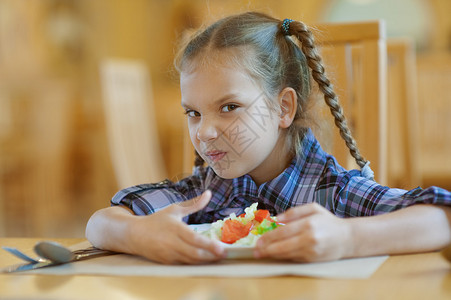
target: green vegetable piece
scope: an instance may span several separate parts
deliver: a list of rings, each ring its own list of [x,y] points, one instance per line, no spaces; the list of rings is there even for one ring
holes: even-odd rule
[[[257,233],[260,235],[272,230],[278,227],[277,223],[276,222],[272,222],[266,219],[265,218],[257,228]]]

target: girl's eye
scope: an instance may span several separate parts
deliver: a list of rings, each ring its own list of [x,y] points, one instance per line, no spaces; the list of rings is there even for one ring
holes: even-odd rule
[[[233,104],[230,104],[223,106],[221,109],[222,112],[229,112],[234,110],[238,108],[238,105]]]
[[[199,117],[200,115],[197,111],[191,110],[187,110],[185,111],[185,115],[187,115],[189,117]]]

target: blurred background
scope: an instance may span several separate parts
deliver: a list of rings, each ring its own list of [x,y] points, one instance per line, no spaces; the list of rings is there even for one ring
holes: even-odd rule
[[[183,177],[183,157],[182,153],[184,116],[181,109],[177,75],[172,66],[178,44],[184,33],[223,16],[249,10],[257,10],[268,13],[280,19],[289,18],[301,20],[308,24],[373,19],[385,19],[389,38],[406,37],[414,41],[416,53],[416,84],[413,88],[418,98],[418,147],[422,186],[437,185],[451,190],[451,97],[447,90],[451,84],[451,0],[263,0],[257,1],[187,0],[0,0],[0,236],[82,237],[87,220],[95,210],[108,206],[111,198],[125,183],[117,176],[121,169],[113,165],[114,150],[126,140],[111,142],[111,118],[107,99],[111,99],[116,74],[121,74],[125,93],[139,93],[141,113],[154,115],[145,125],[154,128],[136,135],[151,134],[158,148],[148,148],[162,155],[156,176],[172,179]],[[125,117],[133,119],[133,113],[118,109]]]

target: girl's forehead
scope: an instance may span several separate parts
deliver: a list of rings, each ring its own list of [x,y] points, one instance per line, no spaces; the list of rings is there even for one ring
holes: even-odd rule
[[[200,63],[192,62],[189,68],[183,69],[180,74],[180,82],[182,91],[187,88],[190,88],[193,83],[198,83],[208,85],[213,85],[223,87],[227,87],[235,85],[239,85],[240,87],[244,87],[249,84],[254,85],[254,80],[247,70],[241,65],[237,64],[232,61],[227,62],[219,57],[216,59],[208,59],[207,61],[203,60]]]
[[[262,94],[262,89],[258,86],[247,72],[240,67],[234,66],[226,66],[222,64],[210,64],[190,70],[190,72],[182,71],[180,78],[182,105],[189,106],[199,105],[214,102],[218,99],[233,98],[244,101],[254,99]]]
[[[254,53],[250,47],[238,46],[234,47],[217,49],[209,47],[201,51],[195,56],[184,61],[181,66],[181,72],[189,73],[206,68],[216,67],[217,68],[225,68],[238,69],[249,74],[252,73],[245,67],[249,65],[246,61],[252,60],[252,56]]]
[[[246,50],[242,47],[234,47],[221,50],[207,50],[186,62],[185,61],[180,71],[180,80],[182,86],[184,80],[196,78],[200,79],[204,74],[203,79],[210,80],[212,75],[217,75],[219,74],[223,76],[233,74],[234,77],[239,77],[251,83],[260,87],[264,86],[262,78],[256,78],[255,74],[248,68],[249,64],[243,56],[243,50]]]
[[[182,98],[182,103],[189,104],[194,101],[198,102],[200,97],[211,98],[226,94],[249,95],[262,94],[264,90],[264,81],[260,78],[256,78],[255,74],[249,70],[248,66],[251,61],[248,56],[254,52],[248,47],[240,47],[221,49],[209,49],[204,51],[188,61],[185,61],[181,68],[180,79]]]

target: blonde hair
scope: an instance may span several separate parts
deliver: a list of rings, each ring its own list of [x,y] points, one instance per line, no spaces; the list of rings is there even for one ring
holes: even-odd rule
[[[301,142],[307,130],[306,123],[308,102],[311,98],[311,78],[316,81],[333,116],[341,135],[360,168],[364,166],[366,161],[360,154],[355,141],[351,134],[341,107],[330,81],[325,74],[325,70],[314,42],[313,34],[304,23],[297,21],[292,21],[282,29],[282,22],[265,14],[256,12],[248,12],[242,14],[230,16],[222,19],[195,34],[180,51],[175,63],[178,72],[192,68],[197,63],[208,61],[214,51],[234,50],[233,61],[243,67],[260,85],[269,99],[274,99],[285,87],[291,87],[296,91],[298,102],[293,124],[288,129],[287,140],[292,146],[294,151],[298,151]],[[203,161],[196,151],[195,166],[202,165]],[[274,101],[271,106],[275,107]]]

